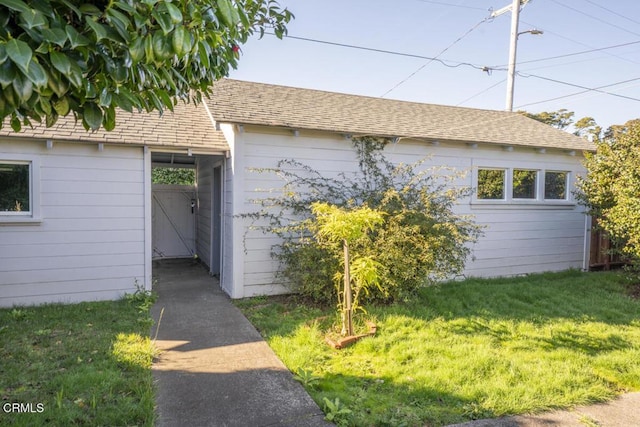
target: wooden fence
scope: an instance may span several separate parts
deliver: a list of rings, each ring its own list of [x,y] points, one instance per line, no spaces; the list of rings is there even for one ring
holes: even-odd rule
[[[589,269],[592,270],[609,270],[612,268],[618,268],[622,266],[626,263],[622,257],[618,254],[612,254],[611,250],[613,247],[612,241],[604,231],[596,228],[596,220],[593,219],[591,234],[590,250]]]

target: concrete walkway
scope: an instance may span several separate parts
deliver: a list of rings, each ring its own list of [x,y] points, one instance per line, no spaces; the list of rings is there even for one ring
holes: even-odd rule
[[[155,288],[160,298],[151,310],[155,321],[151,336],[157,335],[156,345],[162,352],[152,366],[157,389],[157,426],[169,427],[176,426],[328,426],[320,409],[272,351],[255,329],[219,288],[217,280],[209,276],[202,266],[191,260],[176,260],[154,263],[154,277],[157,281]]]

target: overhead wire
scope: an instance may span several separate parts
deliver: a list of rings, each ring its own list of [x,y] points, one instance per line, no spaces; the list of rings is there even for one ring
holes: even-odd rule
[[[381,95],[380,97],[383,98],[388,94],[403,84],[427,66],[436,60],[440,56],[452,47],[463,39],[477,28],[482,24],[491,18],[485,18],[479,22],[467,31],[461,36],[448,46],[439,53],[432,59],[431,59],[426,63],[421,66],[405,78],[392,87]]]
[[[328,45],[373,52],[420,59],[425,59],[429,61],[405,79],[386,92],[383,96],[387,94],[410,78],[426,66],[433,62],[437,62],[449,68],[456,68],[462,66],[467,66],[479,70],[487,72],[494,71],[506,71],[506,68],[482,66],[473,63],[439,59],[437,56],[433,57],[355,45],[290,35],[284,35],[285,38]],[[599,87],[591,88],[538,75],[527,73],[517,72],[518,75],[525,78],[532,77],[574,87],[580,88],[584,90],[575,94],[566,95],[565,97],[575,96],[587,92],[594,91],[599,93],[637,101],[640,101],[640,99],[600,90],[604,88],[614,86],[632,81],[640,80],[640,78],[627,80],[620,82]],[[625,43],[599,48],[594,48],[589,50],[526,61],[519,62],[520,64],[538,62],[590,53],[632,45],[640,43],[639,41]],[[506,80],[498,82],[457,104],[460,105],[494,88]],[[484,19],[473,27],[443,51],[438,54],[439,56],[488,19]],[[549,102],[554,99],[520,105],[523,106],[533,105],[539,103]],[[265,34],[276,35],[267,31]]]
[[[497,86],[505,82],[507,79],[505,78],[492,85],[485,89],[475,94],[456,104],[456,106],[460,106],[474,98],[483,94],[487,92]]]
[[[584,54],[597,52],[638,44],[640,44],[640,40],[630,42],[609,46],[598,48],[594,48],[587,50],[565,54],[523,61],[518,61],[518,65],[552,60],[565,58]],[[490,68],[494,69],[499,69],[506,66],[506,64],[493,67]]]
[[[596,17],[583,11],[568,5],[562,3],[556,0],[548,0],[562,7],[566,8],[575,12],[593,19],[599,22],[618,29],[631,34],[638,36],[640,36],[640,34],[622,27],[618,25],[611,23],[599,17]]]
[[[449,68],[456,68],[462,66],[468,66],[478,70],[485,71],[486,67],[476,64],[451,60],[443,60],[436,57],[432,57],[421,55],[387,50],[356,45],[322,40],[290,35],[285,35],[284,38],[288,38],[296,40],[304,41],[334,46],[360,50],[387,54],[420,59],[424,59],[437,62]],[[276,34],[270,32],[265,32],[265,34],[274,35]]]
[[[405,57],[428,60],[437,62],[444,66],[451,68],[457,68],[461,66],[467,66],[484,72],[497,71],[507,71],[506,65],[486,66],[472,63],[453,60],[444,60],[439,58],[403,52],[387,50],[363,46],[330,41],[291,35],[284,35],[285,38],[346,48],[386,54]],[[640,44],[640,40],[636,41],[609,46],[565,54],[524,61],[519,61],[518,64],[526,64],[564,58],[584,54],[596,52],[602,52],[611,49],[633,45]],[[275,35],[274,33],[268,32],[264,33],[268,35]]]
[[[420,2],[434,4],[461,8],[475,10],[481,10],[486,11],[486,9],[477,7],[470,6],[459,4],[454,4],[443,2],[431,0],[415,0]]]
[[[640,98],[636,98],[601,90],[603,88],[613,86],[620,84],[627,83],[632,81],[636,81],[640,80],[640,77],[626,80],[624,81],[595,88],[591,88],[584,86],[551,78],[538,75],[534,74],[517,72],[518,75],[524,78],[532,77],[556,83],[578,88],[583,89],[587,92],[589,91],[593,91],[604,94],[621,98],[640,102]],[[530,104],[524,104],[527,105],[532,105]]]
[[[636,24],[640,24],[640,21],[635,20],[630,18],[611,9],[605,7],[596,3],[596,2],[589,0],[584,0],[584,1],[604,10],[619,17],[627,20]]]
[[[540,29],[547,33],[579,45],[586,47],[590,49],[595,49],[594,47],[586,43],[564,36],[560,34],[547,29],[539,28]],[[614,53],[605,51],[602,52],[609,56],[614,57],[623,61],[632,63],[636,64],[640,64],[640,62],[632,60],[632,59],[621,56]],[[525,21],[521,20],[521,22],[531,26],[536,27],[536,25],[529,23]],[[520,60],[519,63],[523,63]]]
[[[515,108],[519,108],[546,103],[558,100],[572,97],[580,95],[591,92],[594,92],[594,90],[585,89],[585,90],[551,98],[519,105]],[[597,87],[596,90],[619,85],[622,84],[640,80],[640,78],[636,78]],[[597,92],[591,96],[603,95]],[[629,87],[637,86],[638,84],[634,85],[627,86],[621,89]]]

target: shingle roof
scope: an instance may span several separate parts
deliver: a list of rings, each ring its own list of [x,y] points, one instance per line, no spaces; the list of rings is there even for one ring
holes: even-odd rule
[[[212,97],[207,101],[214,120],[221,122],[274,126],[295,129],[319,130],[357,135],[370,135],[421,138],[435,140],[446,140],[574,150],[594,150],[594,145],[583,139],[513,112],[475,109],[401,101],[234,80],[225,79],[216,83]]]
[[[87,132],[80,122],[76,123],[72,116],[62,117],[49,129],[43,124],[37,124],[32,128],[25,125],[19,133],[15,133],[6,121],[0,131],[0,137],[10,137],[48,139],[56,141],[91,142],[97,142],[120,144],[145,145],[153,147],[172,147],[189,148],[203,152],[215,152],[228,151],[229,147],[222,132],[215,130],[204,105],[185,104],[180,101],[174,108],[174,112],[166,111],[161,117],[158,112],[145,113],[117,111],[117,127],[111,131],[99,130],[95,132]]]

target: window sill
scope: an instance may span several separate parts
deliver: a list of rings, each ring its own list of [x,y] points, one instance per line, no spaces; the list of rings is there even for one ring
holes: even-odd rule
[[[40,225],[42,222],[42,218],[37,217],[25,216],[0,216],[0,226],[7,225]]]
[[[472,209],[574,209],[577,205],[577,203],[570,201],[550,201],[530,200],[532,201],[524,200],[472,200],[471,205]]]

